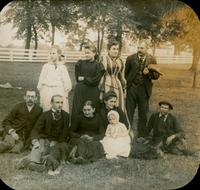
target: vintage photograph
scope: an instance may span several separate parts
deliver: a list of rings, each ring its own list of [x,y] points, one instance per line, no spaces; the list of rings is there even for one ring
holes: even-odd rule
[[[200,21],[198,16],[190,6],[178,0],[40,0],[13,0],[2,8],[0,15],[0,162],[0,180],[13,190],[112,190],[169,190],[183,187],[190,183],[196,175],[200,161],[200,39]]]

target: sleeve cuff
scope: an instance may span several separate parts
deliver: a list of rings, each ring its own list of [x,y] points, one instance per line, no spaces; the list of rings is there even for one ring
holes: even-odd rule
[[[15,132],[15,129],[10,129],[8,132],[8,134],[12,134],[11,133]]]

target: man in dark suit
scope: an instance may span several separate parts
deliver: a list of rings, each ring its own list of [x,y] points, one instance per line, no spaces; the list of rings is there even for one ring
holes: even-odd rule
[[[147,137],[152,130],[152,141],[151,143],[161,155],[164,155],[162,151],[180,155],[187,154],[192,154],[186,147],[185,135],[183,130],[181,128],[177,120],[173,115],[169,113],[173,108],[173,107],[169,102],[165,101],[161,101],[160,103],[159,101],[160,110],[159,112],[152,114],[147,125],[146,135]]]
[[[138,52],[128,57],[127,58],[125,66],[125,76],[127,83],[127,90],[126,107],[129,120],[131,127],[133,123],[133,119],[136,106],[138,105],[138,124],[137,129],[138,137],[143,137],[144,135],[147,119],[147,115],[149,107],[149,99],[151,95],[152,91],[152,79],[155,80],[159,78],[159,73],[154,70],[150,69],[151,64],[156,64],[156,60],[154,57],[147,53],[147,45],[145,41],[141,41],[138,46]]]
[[[16,105],[2,122],[2,126],[4,130],[4,140],[0,142],[0,152],[7,152],[7,151],[11,152],[20,153],[23,149],[27,148],[31,145],[30,136],[31,131],[38,118],[42,112],[42,108],[39,107],[36,103],[37,98],[36,93],[34,90],[27,90],[25,95],[24,98],[24,102],[20,103]]]
[[[48,111],[44,112],[40,117],[34,127],[31,134],[32,143],[33,145],[30,157],[30,161],[31,161],[28,166],[29,169],[35,170],[39,171],[41,168],[41,172],[43,170],[45,166],[44,167],[45,156],[49,155],[49,150],[56,146],[60,143],[67,142],[69,134],[69,114],[63,110],[62,111],[63,101],[63,97],[60,95],[54,95],[51,100],[52,108]]]

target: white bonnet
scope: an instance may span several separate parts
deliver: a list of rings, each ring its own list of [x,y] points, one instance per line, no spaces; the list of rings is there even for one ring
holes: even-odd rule
[[[111,116],[109,115],[114,115],[116,118],[118,122],[119,120],[119,115],[117,111],[112,110],[108,112],[107,117]]]

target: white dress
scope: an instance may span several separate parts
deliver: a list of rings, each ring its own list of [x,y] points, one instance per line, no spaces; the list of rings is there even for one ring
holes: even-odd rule
[[[63,97],[63,110],[69,112],[68,93],[72,88],[72,85],[71,80],[69,76],[69,74],[65,65],[60,62],[56,65],[58,66],[56,68],[55,65],[51,63],[48,63],[44,64],[41,72],[39,77],[39,81],[37,87],[38,91],[39,89],[40,97],[40,105],[43,109],[43,111],[46,111],[50,109],[51,107],[51,99],[53,95],[62,95]]]
[[[106,154],[106,158],[110,159],[115,158],[118,156],[128,157],[131,149],[131,140],[127,129],[124,124],[119,122],[118,124],[109,124],[106,131],[105,136],[100,142],[102,143],[104,150]]]

